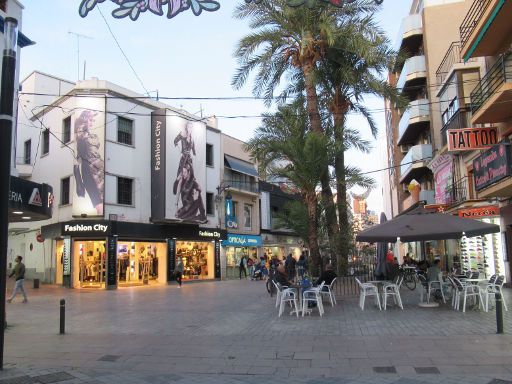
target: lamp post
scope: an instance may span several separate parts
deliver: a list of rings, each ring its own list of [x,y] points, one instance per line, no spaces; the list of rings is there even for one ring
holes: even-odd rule
[[[6,321],[5,310],[5,302],[8,237],[8,215],[11,165],[11,153],[13,122],[14,89],[16,66],[17,30],[17,19],[6,17],[4,21],[4,45],[1,77],[0,100],[0,323],[2,327],[0,334],[0,370],[3,370],[4,344],[4,333]]]

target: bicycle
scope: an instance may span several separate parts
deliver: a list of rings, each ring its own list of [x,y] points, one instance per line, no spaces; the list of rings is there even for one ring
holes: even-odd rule
[[[417,275],[415,269],[411,268],[406,268],[400,267],[401,271],[401,273],[404,277],[402,285],[406,287],[410,290],[414,290],[416,289],[417,281],[418,280]]]

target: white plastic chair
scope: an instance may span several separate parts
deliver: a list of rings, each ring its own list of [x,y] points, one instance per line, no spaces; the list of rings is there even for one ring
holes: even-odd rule
[[[283,286],[279,283],[277,283],[273,280],[271,280],[274,285],[276,288],[277,293],[276,298],[276,302],[275,307],[277,308],[279,305],[282,293],[282,291],[289,287]]]
[[[436,286],[439,286],[439,290],[440,290],[443,301],[443,303],[447,303],[446,302],[445,296],[443,290],[443,285],[442,274],[440,273],[438,277],[438,280],[428,281],[427,296],[427,302],[430,302],[430,296],[433,289],[435,293]]]
[[[464,284],[458,279],[454,277],[453,280],[457,287],[455,302],[455,306],[454,309],[459,310],[460,308],[460,300],[463,295],[463,312],[465,312],[466,306],[466,302],[468,297],[474,297],[475,299],[479,299],[479,307],[481,306],[485,310],[482,299],[480,287],[476,284],[467,284],[469,283]]]
[[[302,294],[302,317],[304,317],[305,313],[311,314],[312,310],[308,309],[308,302],[312,302],[316,303],[320,315],[322,318],[324,311],[321,292],[325,285],[325,282],[322,282],[318,287],[314,287],[304,290]]]
[[[403,281],[403,275],[399,275],[395,283],[388,283],[383,286],[383,306],[385,311],[387,308],[387,302],[388,296],[392,296],[396,305],[398,305],[403,311],[403,305],[400,294],[400,287]]]
[[[291,288],[285,288],[281,293],[280,299],[279,312],[278,317],[281,317],[287,304],[290,304],[293,310],[292,309],[291,313],[296,313],[296,314],[298,318],[298,311],[297,292],[295,289]]]
[[[374,296],[377,302],[380,311],[383,308],[381,307],[379,294],[377,286],[374,285],[370,283],[363,283],[356,277],[355,279],[358,284],[360,288],[360,299],[359,304],[362,310],[364,310],[365,297],[370,296]]]
[[[328,296],[330,300],[331,304],[331,306],[335,306],[333,305],[337,304],[334,292],[333,291],[334,285],[336,282],[337,278],[334,278],[330,284],[328,286],[327,284],[323,286],[323,288],[321,292],[322,296]]]
[[[505,311],[509,311],[508,310],[506,303],[504,299],[502,289],[504,282],[504,276],[497,276],[499,277],[494,276],[496,280],[492,281],[492,276],[489,282],[485,288],[485,292],[484,293],[486,298],[485,303],[485,311],[488,312],[489,306],[489,298],[495,299],[495,294],[498,293],[501,295],[503,307],[504,307]]]

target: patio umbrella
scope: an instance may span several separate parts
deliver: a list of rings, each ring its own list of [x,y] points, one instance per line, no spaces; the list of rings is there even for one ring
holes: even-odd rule
[[[497,225],[491,224],[471,219],[463,218],[449,214],[439,213],[427,210],[422,206],[416,209],[407,213],[398,216],[391,220],[368,229],[361,232],[356,236],[356,241],[373,242],[396,242],[398,237],[403,242],[450,239],[459,239],[464,235],[470,237],[499,232],[501,228]]]
[[[376,267],[374,273],[376,277],[386,277],[387,273],[386,264],[386,256],[388,249],[388,242],[377,242],[376,261]],[[384,212],[381,212],[380,219],[380,224],[387,222],[387,218]]]

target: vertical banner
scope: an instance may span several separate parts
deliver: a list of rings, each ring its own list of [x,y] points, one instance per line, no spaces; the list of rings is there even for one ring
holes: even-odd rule
[[[204,202],[206,194],[206,123],[186,119],[176,116],[167,116],[167,142],[166,164],[167,170],[167,186],[166,219],[200,223],[207,222]]]
[[[227,195],[225,198],[225,224],[226,228],[230,228],[231,229],[236,228],[239,226],[237,224],[236,213],[234,210],[234,206],[233,201],[231,195]]]
[[[215,244],[215,276],[213,277],[217,278],[221,278],[221,274],[220,255],[220,251],[221,241],[216,239]]]
[[[151,217],[154,219],[164,219],[166,210],[166,190],[165,186],[166,180],[166,109],[159,109],[151,113]]]
[[[167,280],[168,282],[174,280],[174,273],[176,258],[176,240],[174,239],[168,239],[168,251],[167,255],[168,259],[167,264],[168,265]]]
[[[117,289],[117,237],[109,237],[107,241],[107,261],[106,259],[107,268],[106,289]]]
[[[63,265],[63,276],[70,276],[71,274],[71,240],[69,237],[65,237],[63,241],[62,263]]]
[[[453,185],[453,156],[446,154],[436,156],[427,166],[431,170],[434,176],[435,186],[435,200],[436,204],[447,204],[451,203],[452,198],[451,194]]]
[[[72,212],[73,216],[87,215],[88,216],[103,216],[104,208],[104,181],[105,177],[104,160],[105,128],[104,99],[91,97],[77,97],[77,107],[72,118],[72,123],[74,128],[75,150],[76,157],[74,160],[73,172],[75,183],[75,188],[73,188]]]

